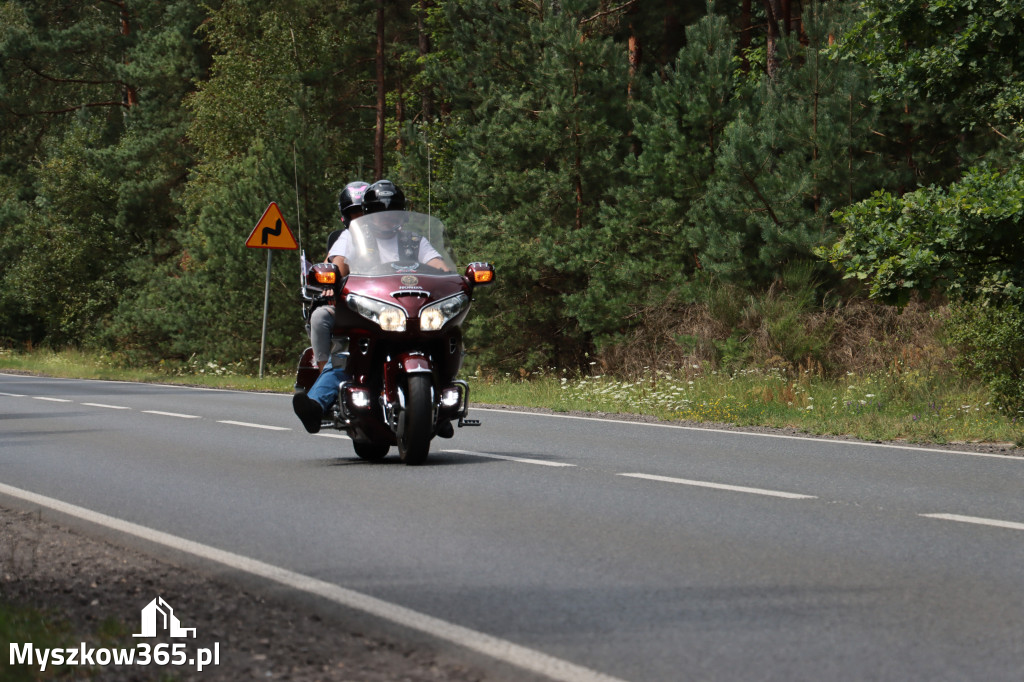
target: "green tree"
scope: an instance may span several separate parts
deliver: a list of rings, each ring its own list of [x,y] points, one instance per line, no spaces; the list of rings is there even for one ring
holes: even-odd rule
[[[592,348],[591,335],[581,326],[578,294],[603,273],[614,254],[601,253],[596,237],[599,203],[620,185],[618,168],[628,150],[626,107],[627,60],[610,38],[585,32],[586,21],[598,11],[599,3],[576,0],[536,3],[532,8],[515,1],[465,0],[444,5],[448,39],[439,41],[447,62],[435,65],[442,91],[458,115],[449,119],[452,154],[450,180],[434,188],[446,209],[446,221],[452,226],[461,255],[495,262],[504,294],[481,297],[472,323],[471,338],[508,363],[529,368],[547,363],[578,364]]]
[[[828,42],[846,21],[842,8],[815,3],[803,13],[804,35],[781,38],[776,48],[781,63],[772,79],[762,77],[755,92],[725,129],[703,196],[689,211],[690,239],[698,250],[703,268],[723,280],[745,286],[765,286],[775,279],[787,263],[811,258],[813,247],[830,242],[836,233],[831,211],[869,194],[882,168],[871,151],[874,112],[867,104],[866,74],[862,68],[834,57]]]
[[[139,284],[132,276],[138,262],[153,262],[176,250],[168,227],[176,212],[174,196],[184,182],[192,151],[184,141],[185,119],[179,102],[205,68],[205,49],[194,33],[203,16],[190,2],[149,3],[144,1],[67,3],[6,1],[0,7],[0,128],[0,173],[3,177],[0,216],[0,275],[5,285],[0,296],[0,309],[20,322],[11,326],[12,341],[37,342],[50,336],[59,343],[89,341],[109,316],[119,297]]]
[[[1019,170],[1022,158],[1021,135],[1024,130],[1024,48],[1020,40],[1024,26],[1024,8],[1019,3],[1001,0],[953,0],[930,4],[869,0],[866,18],[851,42],[850,55],[870,65],[879,76],[878,99],[925,100],[941,118],[959,127],[958,152],[970,163],[956,166],[963,173],[952,181],[938,182],[899,196],[883,190],[837,214],[845,229],[837,244],[820,252],[849,277],[865,282],[873,297],[898,303],[906,301],[912,292],[943,291],[973,313],[954,316],[951,336],[964,350],[960,361],[981,374],[1002,406],[1017,409],[1024,405],[1024,387],[1017,369],[1024,364],[1024,344],[1018,332],[1024,301],[1022,220],[1024,216],[1024,178]],[[1000,347],[1000,354],[989,353],[989,347]]]
[[[738,107],[746,98],[746,87],[738,82],[735,40],[727,18],[712,13],[686,28],[686,45],[663,74],[653,74],[641,88],[646,96],[633,102],[633,137],[641,152],[625,157],[623,184],[607,194],[600,215],[600,226],[591,239],[607,255],[606,264],[587,289],[576,296],[581,324],[604,343],[639,323],[642,311],[688,295],[687,288],[701,262],[687,215],[706,190],[726,126],[735,119]]]

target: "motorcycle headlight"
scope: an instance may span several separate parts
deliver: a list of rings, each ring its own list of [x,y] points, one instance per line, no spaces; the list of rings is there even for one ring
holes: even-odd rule
[[[406,330],[407,317],[403,308],[374,299],[354,294],[349,294],[346,300],[349,307],[363,317],[377,324],[385,331],[401,332]]]
[[[452,319],[465,309],[469,302],[469,298],[461,293],[425,307],[420,311],[420,331],[435,331],[440,329]]]

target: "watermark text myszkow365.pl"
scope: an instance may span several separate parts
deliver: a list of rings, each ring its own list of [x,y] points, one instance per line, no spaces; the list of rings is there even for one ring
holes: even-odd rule
[[[209,666],[219,664],[220,654],[219,642],[213,643],[212,647],[191,648],[184,642],[152,644],[145,642],[132,647],[93,647],[83,643],[76,647],[36,648],[32,642],[21,643],[11,642],[9,665],[23,665],[36,666],[42,673],[49,666],[133,666],[188,666],[200,671]],[[142,632],[132,635],[137,638],[156,637],[160,634],[166,634],[171,638],[196,638],[196,628],[182,628],[172,609],[161,597],[157,597],[142,609]]]

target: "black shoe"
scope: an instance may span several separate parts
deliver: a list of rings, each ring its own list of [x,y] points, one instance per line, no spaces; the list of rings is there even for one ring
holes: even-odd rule
[[[307,432],[314,434],[319,432],[323,418],[323,410],[320,404],[316,401],[310,398],[304,393],[296,393],[293,397],[293,408]]]
[[[454,429],[450,421],[446,421],[438,425],[436,433],[437,436],[443,438],[452,438],[454,434]]]

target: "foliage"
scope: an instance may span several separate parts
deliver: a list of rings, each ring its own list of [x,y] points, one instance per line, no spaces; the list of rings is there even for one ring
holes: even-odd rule
[[[865,282],[872,297],[903,304],[913,292],[943,291],[957,301],[981,309],[981,315],[955,317],[953,332],[963,352],[962,363],[984,375],[998,401],[1010,407],[1020,403],[1016,345],[999,358],[987,350],[987,341],[1009,337],[1024,303],[1021,226],[1024,208],[1019,135],[1024,124],[1024,49],[1019,37],[1024,29],[1024,11],[1018,3],[1001,0],[950,0],[926,4],[903,0],[888,2],[868,1],[866,15],[849,44],[849,54],[870,65],[878,76],[876,98],[927,102],[959,128],[958,152],[973,163],[952,181],[932,184],[901,195],[884,190],[835,214],[846,229],[838,243],[818,252],[851,277]]]
[[[1018,166],[1002,172],[985,167],[977,167],[968,171],[963,178],[946,189],[933,186],[897,197],[883,191],[836,214],[846,229],[842,239],[820,253],[846,272],[846,277],[867,281],[871,297],[895,303],[905,303],[914,290],[926,294],[943,288],[956,299],[995,298],[1024,302],[1024,231],[1024,174]]]
[[[1024,312],[1018,302],[983,305],[961,305],[956,307],[950,321],[950,339],[963,351],[958,360],[958,367],[963,371],[983,381],[990,387],[998,407],[1010,416],[1019,419],[1024,412]]]
[[[449,225],[460,260],[493,260],[500,283],[479,297],[467,331],[472,365],[525,371],[547,366],[585,368],[597,360],[613,363],[635,339],[654,339],[649,356],[677,364],[691,352],[724,364],[835,365],[835,312],[862,294],[811,254],[821,254],[880,299],[899,301],[934,291],[999,307],[1020,297],[1021,85],[1023,10],[1007,0],[794,3],[793,20],[769,36],[768,3],[617,3],[606,0],[353,0],[106,1],[0,0],[0,335],[6,343],[30,345],[75,343],[128,353],[134,362],[252,363],[257,355],[265,253],[241,245],[269,200],[277,201],[312,259],[320,259],[325,236],[338,226],[334,197],[347,182],[379,172],[401,183],[417,210],[432,210]],[[297,302],[296,253],[274,257],[268,330],[272,362],[289,360],[305,342]]]
[[[466,73],[474,74],[471,88],[462,88],[456,101],[464,115],[453,122],[459,142],[452,164],[450,181],[436,188],[461,251],[468,258],[494,261],[501,281],[498,289],[480,297],[471,330],[472,338],[490,351],[483,358],[507,357],[526,368],[550,361],[577,365],[591,346],[573,308],[606,258],[592,237],[599,202],[617,185],[615,168],[624,155],[625,102],[619,94],[625,90],[625,63],[615,55],[611,39],[583,35],[580,22],[595,7],[593,2],[563,2],[560,10],[531,13],[512,1],[468,0],[446,6],[447,27],[458,50],[447,64],[438,65],[438,80],[452,93]],[[518,303],[509,311],[509,299]]]
[[[1024,82],[1020,77],[1024,56],[1024,6],[1015,0],[947,0],[925,3],[914,0],[866,0],[866,15],[851,36],[850,48],[873,67],[878,78],[877,99],[926,100],[948,105],[947,111],[954,111],[966,130],[980,125],[1009,126],[1007,132],[1024,124]]]
[[[0,274],[5,286],[0,289],[0,310],[10,311],[3,326],[11,338],[32,343],[47,339],[89,341],[127,291],[134,290],[133,272],[145,270],[138,264],[163,259],[176,249],[167,226],[177,212],[173,197],[183,184],[190,148],[182,142],[186,117],[179,103],[203,68],[204,48],[192,35],[203,13],[190,2],[65,3],[6,1],[0,14],[0,127],[0,166],[4,180],[0,185]]]

